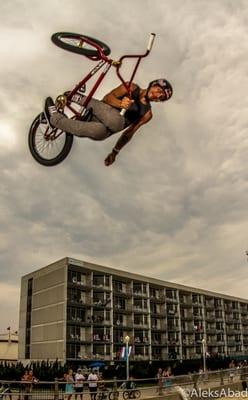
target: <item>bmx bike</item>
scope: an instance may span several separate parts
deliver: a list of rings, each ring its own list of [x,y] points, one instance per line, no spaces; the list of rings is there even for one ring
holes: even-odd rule
[[[51,39],[54,44],[63,49],[84,56],[93,61],[98,61],[97,65],[71,90],[67,91],[56,98],[55,105],[58,111],[62,112],[69,118],[85,121],[90,121],[92,114],[92,109],[87,107],[94,94],[102,82],[109,70],[114,67],[118,77],[126,89],[129,96],[131,97],[130,87],[139,66],[141,59],[147,56],[150,52],[155,38],[155,34],[151,32],[146,52],[140,55],[125,55],[116,60],[109,57],[111,51],[108,45],[94,38],[76,33],[62,32],[57,32],[52,35]],[[73,142],[73,135],[51,126],[44,113],[42,111],[33,121],[29,131],[29,137],[28,141],[31,154],[37,162],[45,166],[55,166],[64,160],[70,152]],[[128,82],[123,78],[120,72],[123,60],[129,58],[136,58],[137,60]],[[87,95],[85,95],[86,89],[86,83],[101,69],[101,73]],[[121,110],[123,116],[126,110]]]

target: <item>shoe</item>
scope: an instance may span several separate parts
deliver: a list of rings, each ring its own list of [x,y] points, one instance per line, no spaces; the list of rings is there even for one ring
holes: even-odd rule
[[[44,113],[47,120],[50,126],[53,127],[50,120],[52,114],[56,112],[57,112],[57,110],[53,101],[51,97],[47,97],[45,101]]]

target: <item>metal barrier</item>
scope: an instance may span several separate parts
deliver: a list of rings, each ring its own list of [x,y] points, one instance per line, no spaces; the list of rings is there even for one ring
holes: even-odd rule
[[[209,371],[185,375],[174,376],[157,378],[135,379],[130,380],[135,387],[126,386],[123,386],[123,380],[104,380],[106,390],[101,391],[97,387],[95,393],[90,393],[87,382],[84,383],[82,392],[84,400],[119,400],[136,399],[140,397],[144,399],[150,399],[162,396],[163,398],[176,396],[184,400],[195,397],[193,394],[200,390],[216,388],[231,388],[236,387],[245,390],[247,389],[248,373],[248,367],[214,371]],[[42,382],[38,381],[33,383],[18,381],[0,381],[0,400],[60,400],[80,399],[80,392],[74,392],[74,387],[72,393],[66,393],[66,383],[58,379],[52,382]]]

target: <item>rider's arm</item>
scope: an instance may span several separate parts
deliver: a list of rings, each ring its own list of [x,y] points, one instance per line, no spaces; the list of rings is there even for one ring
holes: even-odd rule
[[[136,131],[143,125],[150,121],[152,117],[152,113],[150,109],[138,122],[131,125],[126,129],[118,140],[115,146],[112,151],[107,157],[105,160],[105,165],[108,166],[114,163],[116,157],[119,152],[131,139]]]
[[[143,125],[150,121],[152,117],[152,113],[150,109],[138,122],[131,125],[126,129],[118,140],[113,150],[116,154],[130,141],[137,130]]]
[[[103,101],[104,102],[112,106],[113,107],[120,109],[124,108],[128,108],[129,104],[127,104],[126,100],[128,97],[128,92],[126,88],[122,83],[121,85],[114,89],[110,92],[104,96]],[[133,83],[131,83],[130,90],[130,94],[134,91],[137,86]],[[129,82],[126,82],[126,85],[129,86]]]

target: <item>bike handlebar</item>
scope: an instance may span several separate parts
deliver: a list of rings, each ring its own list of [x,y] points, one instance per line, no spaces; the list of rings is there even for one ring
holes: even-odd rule
[[[140,62],[141,58],[143,58],[147,56],[150,52],[152,48],[156,35],[155,33],[151,33],[149,39],[146,53],[142,55],[126,55],[121,57],[119,61],[120,61],[120,64],[118,68],[117,66],[117,74],[120,79],[129,92],[129,89],[132,82],[138,66]],[[136,58],[137,56],[138,60],[138,61],[129,82],[129,88],[127,87],[119,72],[119,69],[123,59],[126,58]],[[126,109],[122,109],[120,112],[120,116],[124,116],[127,110]]]
[[[150,36],[148,43],[147,50],[150,52],[152,48],[156,35],[155,33],[151,33]]]

